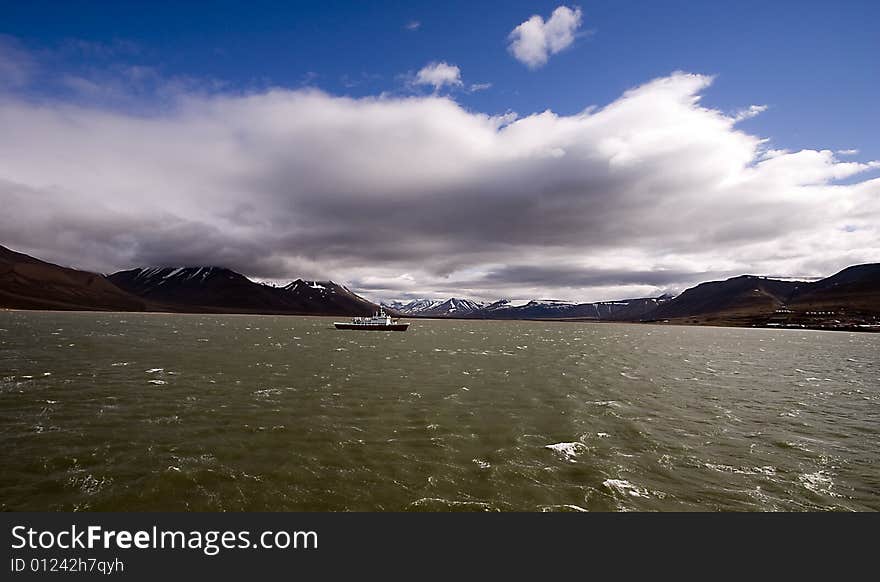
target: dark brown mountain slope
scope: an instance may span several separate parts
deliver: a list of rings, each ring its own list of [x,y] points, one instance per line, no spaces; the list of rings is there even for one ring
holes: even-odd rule
[[[144,301],[125,292],[101,275],[58,266],[0,246],[0,307],[23,309],[137,311],[145,310]]]
[[[677,297],[640,318],[651,321],[666,320],[689,323],[706,323],[732,325],[767,325],[789,327],[820,327],[824,329],[864,328],[875,326],[880,318],[880,264],[866,264],[849,267],[830,277],[814,282],[777,280],[764,277],[743,276],[721,281],[704,283],[687,290]]]
[[[807,283],[784,281],[745,275],[726,280],[703,283],[687,290],[675,298],[661,305],[655,310],[643,316],[648,319],[671,319],[691,317],[752,317],[758,315],[771,314],[777,309],[786,304],[798,288]]]
[[[801,311],[813,310],[871,314],[880,315],[880,263],[851,266],[832,276],[800,288],[790,303],[789,308]]]

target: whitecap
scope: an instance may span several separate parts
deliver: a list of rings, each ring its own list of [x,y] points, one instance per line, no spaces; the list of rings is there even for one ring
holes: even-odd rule
[[[776,468],[770,465],[758,467],[736,467],[729,465],[722,464],[704,463],[704,467],[720,472],[724,472],[736,474],[753,476],[757,475],[772,476],[776,475]]]
[[[491,468],[491,464],[488,462],[484,460],[475,458],[476,459],[472,459],[472,462],[476,464],[480,469],[487,469]]]
[[[421,498],[409,504],[410,508],[440,509],[444,509],[463,511],[501,511],[488,503],[473,501],[458,501],[441,498],[427,498]]]
[[[254,395],[259,398],[268,398],[282,394],[282,390],[279,388],[266,388],[264,389],[260,389],[253,392]]]
[[[539,506],[540,511],[545,512],[588,512],[588,510],[584,508],[577,505],[571,504],[560,504],[556,505],[547,505]]]
[[[145,373],[151,374],[156,373],[162,372],[165,370],[162,368],[153,368],[145,371]]]
[[[608,479],[603,481],[603,485],[621,494],[627,494],[634,497],[649,497],[649,492],[645,489],[636,486],[626,480],[618,479]]]
[[[68,484],[88,495],[94,495],[112,483],[112,479],[105,477],[98,478],[91,474],[80,475],[75,475],[68,478]]]
[[[831,490],[834,484],[833,479],[821,470],[814,473],[800,475],[799,479],[805,488],[815,493],[825,494],[833,496],[838,496]]]
[[[562,442],[548,445],[546,444],[544,448],[551,450],[558,455],[566,460],[573,462],[577,456],[587,450],[587,447],[583,444],[579,442]]]

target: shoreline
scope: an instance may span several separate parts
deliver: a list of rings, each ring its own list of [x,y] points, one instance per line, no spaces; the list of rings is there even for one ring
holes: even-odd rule
[[[624,321],[589,319],[562,319],[544,318],[510,319],[454,317],[432,317],[404,316],[399,319],[431,321],[476,321],[499,322],[523,322],[601,324],[614,324],[695,327],[780,330],[789,331],[813,331],[867,333],[880,333],[880,325],[862,327],[856,326],[842,327],[765,325],[747,324],[739,325],[728,322],[720,323],[703,322],[695,323],[680,321]],[[248,316],[271,317],[311,317],[330,318],[353,317],[349,314],[266,313],[230,312],[158,311],[125,311],[82,309],[29,309],[0,307],[0,312],[35,313],[51,313],[62,314],[71,313],[137,315],[186,316]]]

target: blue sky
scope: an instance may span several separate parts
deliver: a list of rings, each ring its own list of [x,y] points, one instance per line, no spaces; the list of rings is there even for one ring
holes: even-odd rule
[[[0,219],[1,243],[57,262],[103,272],[136,266],[222,264],[259,279],[334,278],[378,300],[429,297],[607,299],[658,294],[709,279],[746,273],[822,277],[850,264],[880,260],[880,140],[878,2],[751,1],[719,2],[609,0],[534,2],[45,2],[2,2],[0,44],[0,202],[7,211]]]
[[[719,76],[705,98],[710,105],[732,110],[754,103],[769,104],[768,112],[751,122],[752,128],[781,147],[857,148],[869,157],[880,157],[880,107],[876,106],[880,75],[876,59],[880,51],[880,3],[869,1],[747,1],[725,2],[598,0],[576,4],[583,9],[583,25],[574,46],[553,57],[545,67],[533,72],[512,58],[507,50],[507,33],[532,14],[549,15],[559,2],[271,2],[162,2],[5,2],[0,32],[17,37],[32,51],[53,51],[76,39],[98,44],[109,50],[104,54],[59,54],[55,66],[71,69],[99,67],[111,61],[155,67],[168,76],[179,75],[223,81],[233,90],[273,85],[296,87],[306,82],[331,92],[358,96],[400,90],[400,76],[437,60],[458,64],[466,81],[493,84],[491,89],[457,97],[465,106],[492,114],[512,110],[522,114],[550,109],[565,114],[611,101],[622,92],[647,80],[678,70]],[[421,24],[415,31],[404,28],[410,21]]]

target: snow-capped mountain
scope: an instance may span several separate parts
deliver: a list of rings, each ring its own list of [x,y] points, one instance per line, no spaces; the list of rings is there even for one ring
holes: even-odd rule
[[[369,315],[375,311],[376,305],[358,296],[345,287],[329,281],[304,281],[299,279],[283,287],[276,287],[252,281],[239,273],[220,267],[148,267],[118,272],[108,277],[115,285],[164,309],[206,311],[235,311],[261,313],[321,314],[334,315]]]
[[[309,281],[298,279],[281,288],[287,302],[291,303],[295,309],[308,310],[314,305],[321,305],[326,313],[355,314],[370,315],[376,311],[378,306],[359,296],[343,285],[338,284],[332,281]]]
[[[247,298],[246,304],[262,304],[268,300],[269,292],[265,291],[254,295],[253,290],[263,291],[263,286],[251,281],[243,275],[222,267],[207,266],[205,267],[146,267],[117,272],[107,277],[116,285],[128,292],[155,302],[191,305],[224,305],[228,303],[240,303],[237,298]]]
[[[435,301],[428,299],[418,299],[405,303],[396,301],[382,304],[387,308],[394,310],[403,315],[431,317],[462,317],[478,311],[484,307],[483,303],[467,299],[451,298],[444,301]]]
[[[507,319],[512,318],[564,317],[577,305],[570,302],[557,300],[532,300],[525,303],[502,300],[491,304],[475,315],[482,317]]]
[[[486,303],[460,298],[451,298],[445,301],[432,301],[428,299],[417,299],[407,303],[395,302],[383,304],[386,308],[394,310],[403,315],[422,317],[455,317],[497,319],[583,319],[612,320],[633,318],[637,319],[668,299],[664,298],[633,299],[588,303],[576,303],[567,301],[547,299],[526,301],[504,299],[491,303]]]
[[[407,303],[400,301],[393,301],[389,303],[382,303],[383,306],[406,315],[415,315],[433,307],[436,305],[440,305],[440,301],[433,301],[429,299],[414,299]]]
[[[452,298],[434,305],[429,308],[422,311],[420,315],[430,316],[453,317],[465,316],[480,310],[484,305],[483,303],[466,299]]]
[[[481,312],[487,313],[500,310],[521,307],[529,303],[529,301],[515,301],[507,299],[502,299],[484,306]]]
[[[473,313],[471,317],[498,319],[583,319],[610,320],[637,319],[656,308],[658,304],[664,302],[666,298],[647,298],[643,299],[627,299],[623,300],[587,303],[577,303],[555,300],[533,300],[521,305],[505,300],[498,301],[487,306],[483,309]]]
[[[335,293],[336,289],[342,287],[331,281],[309,281],[298,279],[281,288],[291,293],[321,294]]]

